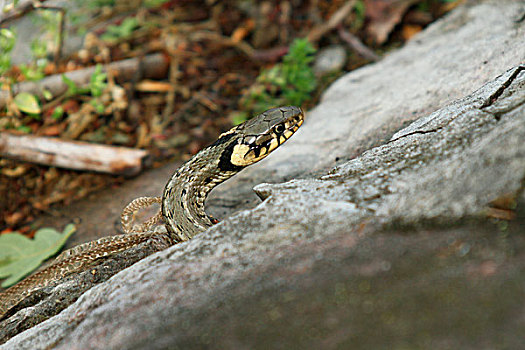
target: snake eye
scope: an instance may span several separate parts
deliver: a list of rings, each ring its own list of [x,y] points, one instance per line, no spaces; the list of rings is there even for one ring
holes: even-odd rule
[[[280,134],[284,132],[285,130],[285,126],[283,124],[279,124],[274,127],[274,129],[275,133]]]

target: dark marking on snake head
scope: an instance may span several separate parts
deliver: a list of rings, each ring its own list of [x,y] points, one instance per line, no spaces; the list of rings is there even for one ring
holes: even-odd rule
[[[231,159],[233,152],[234,148],[237,144],[233,142],[225,148],[220,157],[219,161],[218,166],[221,171],[230,171],[237,172],[243,169],[245,167],[232,164]]]

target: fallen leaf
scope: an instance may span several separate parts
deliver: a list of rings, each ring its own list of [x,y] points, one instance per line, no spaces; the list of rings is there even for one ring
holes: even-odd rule
[[[64,124],[57,124],[53,125],[42,127],[39,133],[39,135],[50,136],[56,136],[60,135],[63,130],[64,130],[65,126]]]
[[[68,224],[65,228],[62,234],[52,228],[43,228],[38,230],[35,235],[34,239],[30,239],[16,232],[4,234],[0,235],[0,278],[8,278],[0,285],[5,288],[11,286],[40,266],[44,260],[56,254],[61,248],[67,240],[76,230],[74,224]]]
[[[418,25],[405,24],[402,28],[402,36],[405,41],[406,41],[410,40],[413,36],[421,31],[422,31],[422,27]]]
[[[26,92],[22,92],[14,97],[14,102],[20,111],[30,114],[40,114],[41,111],[39,103],[36,97],[32,94]]]
[[[401,20],[403,16],[409,8],[411,6],[419,0],[365,0],[366,16],[369,22],[367,26],[367,33],[377,44],[381,44],[387,41],[389,35],[394,28]]]

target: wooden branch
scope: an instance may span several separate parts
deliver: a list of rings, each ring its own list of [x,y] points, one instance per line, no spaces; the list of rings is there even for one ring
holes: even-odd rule
[[[348,16],[355,5],[356,0],[349,0],[331,16],[327,22],[315,27],[308,33],[307,37],[309,41],[313,43],[316,42],[324,36],[325,34],[334,29]]]
[[[149,152],[145,150],[134,149],[130,148],[96,144],[86,142],[63,140],[62,139],[29,135],[16,135],[5,132],[0,132],[0,156],[40,164],[70,169],[100,172],[118,175],[132,176],[138,174],[149,161]]]
[[[380,56],[374,53],[372,50],[362,43],[360,39],[351,33],[347,31],[340,25],[338,28],[338,33],[341,39],[347,43],[353,50],[363,57],[371,61],[376,61],[380,60]]]
[[[169,65],[169,61],[164,54],[158,53],[141,58],[133,58],[115,62],[109,64],[104,66],[103,71],[110,70],[118,83],[129,81],[138,74],[143,78],[157,79],[166,77]],[[53,97],[59,96],[67,91],[67,86],[63,81],[61,73],[46,77],[38,82],[24,82],[13,85],[12,91],[15,94],[22,92],[28,92],[34,94],[42,99],[44,90],[49,91]],[[67,72],[64,75],[75,82],[78,87],[84,87],[88,85],[95,68],[94,66],[88,68]],[[6,107],[10,94],[6,91],[0,91],[0,108]]]
[[[56,9],[59,13],[59,23],[57,36],[58,36],[55,50],[53,60],[56,68],[57,66],[58,68],[58,63],[62,55],[63,46],[64,42],[64,37],[65,33],[64,32],[66,17],[66,13],[65,9],[61,8]]]

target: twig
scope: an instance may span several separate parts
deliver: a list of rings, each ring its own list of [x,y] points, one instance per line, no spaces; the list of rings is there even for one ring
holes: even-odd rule
[[[67,91],[67,87],[62,78],[62,74],[56,74],[45,78],[37,82],[23,82],[13,86],[13,93],[28,92],[42,98],[46,89],[53,97],[61,95]],[[143,64],[142,77],[152,79],[165,78],[169,64],[164,55],[160,53],[143,57]],[[142,61],[138,58],[132,58],[130,59],[114,62],[104,67],[104,71],[110,70],[115,74],[115,78],[118,83],[126,82],[133,78],[139,70],[139,63]],[[96,67],[91,67],[83,69],[69,72],[63,74],[74,82],[77,86],[82,87],[87,86]],[[0,109],[7,105],[9,95],[7,91],[0,91]]]
[[[206,39],[215,41],[227,46],[231,46],[238,49],[250,58],[254,56],[255,51],[254,48],[244,41],[237,41],[227,36],[222,35],[218,33],[209,31],[204,31],[199,31],[191,34],[189,39],[197,41],[202,39]]]
[[[328,32],[336,28],[344,19],[350,12],[353,8],[357,0],[349,0],[339,9],[333,14],[327,22],[313,28],[309,33],[307,37],[310,42],[316,42],[324,36]]]
[[[361,42],[358,37],[347,31],[340,25],[338,28],[338,33],[342,40],[346,42],[352,49],[365,58],[373,61],[377,61],[381,58],[370,49]]]
[[[130,148],[96,144],[85,142],[61,140],[57,138],[43,137],[31,135],[16,135],[5,132],[0,132],[0,156],[24,161],[69,169],[93,171],[113,174],[130,176],[138,174],[143,168],[149,157],[148,151]]]
[[[58,11],[60,15],[58,32],[58,38],[55,50],[55,53],[53,58],[54,60],[55,67],[58,67],[58,62],[62,55],[62,52],[64,39],[65,15],[65,11],[66,10],[62,9]]]
[[[183,115],[198,102],[198,99],[195,93],[194,93],[190,99],[185,102],[182,106],[180,106],[178,110],[167,118],[165,118],[163,124],[163,128],[167,128],[168,126],[182,118]]]
[[[281,46],[277,47],[264,50],[256,50],[253,54],[252,59],[260,61],[272,62],[276,61],[288,53],[289,49],[289,46]]]
[[[168,91],[166,95],[166,105],[162,113],[164,118],[166,118],[173,113],[175,104],[176,91],[175,88],[177,85],[178,79],[180,75],[179,64],[179,59],[175,53],[170,54],[170,61],[169,82],[173,88]]]

